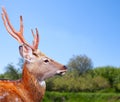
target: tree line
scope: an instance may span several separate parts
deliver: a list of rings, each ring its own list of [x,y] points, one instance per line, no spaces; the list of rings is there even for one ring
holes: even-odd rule
[[[49,91],[53,91],[70,92],[120,92],[120,68],[115,67],[111,66],[106,66],[94,68],[93,65],[93,63],[91,59],[85,55],[76,55],[78,56],[73,56],[69,61],[67,65],[68,67],[68,72],[63,76],[62,77],[58,76],[51,78],[46,80],[47,90]],[[0,78],[9,79],[15,80],[21,78],[21,75],[22,71],[20,67],[23,65],[23,61],[24,60],[20,59],[18,64],[19,66],[19,68],[15,68],[12,64],[8,64],[6,68],[6,72],[5,73],[0,75]]]

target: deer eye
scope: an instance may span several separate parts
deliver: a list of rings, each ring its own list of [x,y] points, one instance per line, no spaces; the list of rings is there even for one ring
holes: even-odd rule
[[[50,61],[47,59],[45,59],[44,62],[47,63]]]

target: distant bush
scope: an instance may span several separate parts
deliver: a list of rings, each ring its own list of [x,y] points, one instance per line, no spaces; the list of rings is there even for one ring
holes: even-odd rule
[[[67,73],[66,75],[61,77],[57,77],[50,79],[47,80],[47,90],[50,91],[58,91],[65,92],[63,91],[74,92],[78,92],[82,91],[87,92],[93,92],[107,88],[109,88],[110,87],[109,82],[106,78],[102,77],[103,76],[92,77],[92,75],[88,73],[87,73],[83,75],[79,76],[78,77],[76,73],[72,71],[72,72]]]
[[[12,64],[8,64],[6,68],[6,72],[5,73],[0,75],[1,80],[2,79],[5,79],[16,80],[21,78],[21,73],[18,68],[17,70]]]
[[[93,77],[100,76],[104,77],[105,78],[109,81],[110,86],[114,88],[116,85],[120,83],[120,68],[118,68],[110,66],[105,66],[107,67],[98,67],[94,69],[93,69],[91,73]]]
[[[93,68],[93,64],[91,59],[85,55],[76,55],[78,56],[73,56],[69,61],[67,65],[69,69],[69,70],[73,70],[78,71],[76,72],[80,75],[85,73],[91,69]]]

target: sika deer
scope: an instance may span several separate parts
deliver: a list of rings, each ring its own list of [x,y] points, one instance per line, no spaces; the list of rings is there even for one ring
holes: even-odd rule
[[[23,23],[22,16],[20,16],[20,31],[18,32],[15,30],[11,24],[6,11],[5,8],[2,8],[2,18],[7,31],[11,35],[20,43],[19,51],[21,56],[24,58],[25,62],[23,67],[22,78],[18,80],[14,81],[8,80],[0,80],[0,102],[40,102],[42,99],[44,95],[46,87],[45,81],[44,80],[57,74],[64,74],[66,71],[67,70],[65,66],[49,58],[38,49],[39,40],[39,36],[37,28],[36,31],[36,36],[32,30],[32,33],[34,38],[33,45],[28,44],[25,40],[23,36]]]

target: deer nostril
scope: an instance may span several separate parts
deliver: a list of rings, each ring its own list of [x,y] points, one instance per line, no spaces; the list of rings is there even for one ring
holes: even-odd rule
[[[62,66],[66,69],[68,68],[66,66]]]

